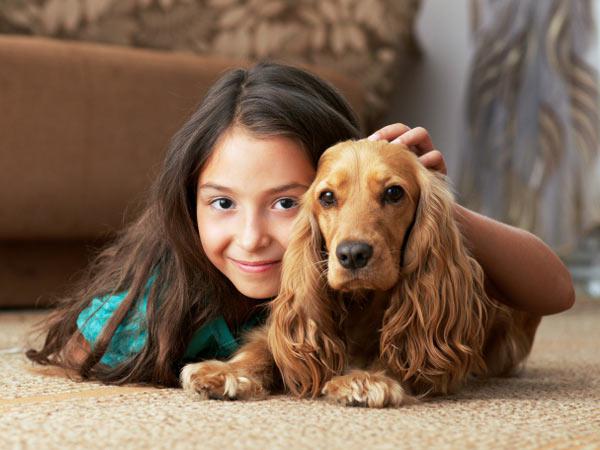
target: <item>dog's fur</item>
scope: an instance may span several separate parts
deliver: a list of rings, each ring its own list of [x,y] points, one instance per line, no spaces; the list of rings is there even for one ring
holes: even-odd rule
[[[342,142],[328,149],[320,159],[316,179],[303,197],[291,241],[284,256],[280,294],[271,304],[271,314],[265,327],[249,332],[245,343],[228,362],[207,361],[185,366],[180,376],[184,389],[204,398],[262,399],[278,385],[298,396],[324,396],[329,400],[343,404],[375,407],[396,406],[414,402],[418,397],[455,392],[470,376],[505,376],[514,372],[530,351],[540,317],[512,309],[490,297],[485,287],[483,270],[467,250],[453,214],[453,197],[442,174],[428,171],[404,145],[361,140]],[[372,254],[364,267],[342,266],[343,253],[341,245],[351,242],[370,246]],[[356,251],[359,259],[366,255]]]

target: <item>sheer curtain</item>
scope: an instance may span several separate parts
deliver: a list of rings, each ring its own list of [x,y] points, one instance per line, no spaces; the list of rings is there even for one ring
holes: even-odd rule
[[[573,252],[580,237],[600,225],[600,138],[598,67],[598,40],[595,28],[594,12],[595,4],[589,0],[472,0],[473,17],[473,47],[467,98],[465,141],[457,187],[457,195],[462,204],[486,215],[533,232],[554,248],[563,257]]]

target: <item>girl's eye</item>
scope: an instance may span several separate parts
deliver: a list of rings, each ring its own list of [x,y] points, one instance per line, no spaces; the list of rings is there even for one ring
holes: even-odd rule
[[[226,198],[217,198],[209,204],[217,209],[226,210],[230,209],[230,208],[233,203],[232,201]]]
[[[285,209],[283,210],[291,209],[298,205],[297,201],[291,198],[283,198],[279,200],[276,202],[282,206],[282,208],[277,208],[280,209]]]

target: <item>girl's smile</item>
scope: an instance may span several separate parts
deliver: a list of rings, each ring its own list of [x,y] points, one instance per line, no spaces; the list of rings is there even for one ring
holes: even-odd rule
[[[282,258],[289,241],[292,225],[298,212],[300,198],[308,189],[314,177],[315,172],[308,154],[298,142],[284,136],[257,137],[238,126],[234,126],[223,134],[217,142],[211,156],[203,167],[198,181],[197,210],[198,231],[203,249],[211,263],[221,271],[241,293],[250,298],[260,299],[276,296],[279,290]]]
[[[230,258],[242,271],[253,274],[258,273],[263,273],[270,270],[275,268],[279,265],[281,261],[265,262],[259,262],[255,263],[245,262],[238,261],[232,258]]]

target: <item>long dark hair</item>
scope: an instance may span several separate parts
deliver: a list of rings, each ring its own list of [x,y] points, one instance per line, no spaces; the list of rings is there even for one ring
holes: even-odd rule
[[[180,362],[193,332],[218,314],[228,317],[240,306],[242,295],[224,275],[212,265],[202,250],[197,230],[196,211],[197,179],[219,136],[232,126],[240,126],[257,136],[282,135],[296,140],[309,154],[315,167],[322,151],[339,141],[359,137],[360,131],[358,120],[347,102],[333,86],[304,69],[270,62],[262,62],[248,69],[234,69],[227,72],[211,87],[195,112],[171,140],[160,175],[150,188],[143,211],[135,221],[117,233],[109,245],[98,252],[70,295],[60,300],[51,314],[39,327],[46,335],[42,350],[29,349],[26,354],[29,359],[40,364],[61,366],[75,371],[82,379],[93,379],[112,384],[145,383],[161,386],[177,386]],[[156,278],[148,294],[147,315],[147,343],[138,355],[114,367],[99,364],[116,329],[141,296],[148,280],[155,273]],[[76,319],[93,298],[115,294],[127,290],[127,295],[113,315],[85,360],[76,362],[62,354],[65,346],[77,331]]]

